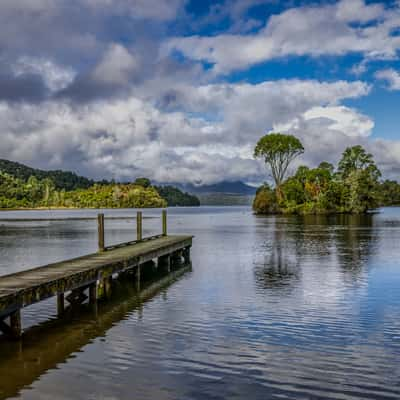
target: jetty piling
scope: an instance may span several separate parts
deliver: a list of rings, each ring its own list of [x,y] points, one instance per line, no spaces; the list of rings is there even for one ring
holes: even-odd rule
[[[136,222],[137,224],[137,240],[140,241],[142,240],[143,236],[142,216],[142,212],[138,211],[140,212],[137,212]]]
[[[168,211],[164,210],[162,212],[162,228],[163,236],[167,236],[167,212]]]
[[[110,297],[113,279],[120,274],[131,273],[134,277],[136,288],[140,291],[141,273],[145,270],[151,271],[155,268],[161,268],[169,272],[174,265],[180,265],[183,260],[186,264],[190,264],[190,252],[193,236],[168,236],[167,231],[167,214],[165,209],[162,213],[162,234],[143,238],[143,227],[142,212],[137,212],[137,238],[133,241],[110,246],[106,246],[105,233],[104,214],[98,214],[98,252],[66,261],[55,263],[0,277],[0,332],[15,339],[22,336],[21,309],[30,305],[54,296],[57,296],[57,309],[58,315],[62,315],[67,309],[66,302],[70,303],[67,308],[79,305],[87,301],[92,305],[96,305],[99,299],[106,299]]]
[[[98,214],[98,247],[100,252],[101,252],[105,250],[105,242],[104,223],[104,214]]]

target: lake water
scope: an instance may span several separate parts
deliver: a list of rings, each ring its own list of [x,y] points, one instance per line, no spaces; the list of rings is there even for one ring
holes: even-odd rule
[[[169,229],[170,233],[195,235],[192,251],[192,269],[176,277],[140,301],[128,282],[123,283],[111,301],[99,308],[97,316],[83,309],[67,321],[55,321],[54,299],[23,310],[24,326],[40,325],[30,330],[22,343],[0,343],[0,398],[14,397],[25,399],[271,399],[399,399],[400,392],[400,208],[388,208],[369,216],[303,217],[255,217],[248,207],[203,207],[198,209],[178,208],[169,210]],[[31,267],[96,251],[96,211],[78,211],[24,212],[0,212],[0,275]],[[135,239],[134,210],[106,210],[106,230],[108,244]],[[161,230],[160,210],[144,210],[145,235],[157,233]]]

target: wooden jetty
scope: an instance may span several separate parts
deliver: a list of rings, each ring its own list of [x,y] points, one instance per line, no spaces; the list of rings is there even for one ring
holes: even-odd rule
[[[168,272],[172,263],[190,262],[190,249],[192,245],[192,236],[168,236],[167,231],[167,218],[166,211],[162,212],[162,234],[154,236],[143,238],[142,233],[142,212],[137,212],[137,240],[112,246],[105,246],[105,233],[104,214],[98,214],[98,242],[99,252],[73,259],[55,263],[0,277],[0,332],[14,338],[18,338],[22,335],[21,316],[21,309],[57,295],[57,307],[59,316],[65,311],[66,301],[72,306],[80,304],[88,300],[90,304],[96,304],[98,299],[109,295],[111,288],[112,279],[123,273],[131,273],[140,289],[141,273],[142,268],[165,268]]]

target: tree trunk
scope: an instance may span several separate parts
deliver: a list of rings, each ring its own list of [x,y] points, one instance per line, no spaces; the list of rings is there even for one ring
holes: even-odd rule
[[[283,198],[283,193],[280,185],[277,185],[276,187],[276,191],[277,203],[280,204],[282,202]]]

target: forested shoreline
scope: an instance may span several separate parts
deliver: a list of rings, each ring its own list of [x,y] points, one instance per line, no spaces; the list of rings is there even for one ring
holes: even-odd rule
[[[347,148],[336,166],[324,161],[315,168],[300,165],[294,174],[286,176],[290,163],[305,150],[298,139],[290,135],[269,134],[262,137],[255,148],[255,156],[263,158],[275,180],[275,187],[265,183],[258,189],[253,202],[253,210],[258,214],[284,213],[291,214],[364,213],[381,206],[389,206],[400,205],[400,184],[394,180],[382,180],[380,171],[371,154],[367,153],[360,145]],[[120,183],[104,180],[97,182],[68,171],[47,171],[35,169],[12,161],[0,160],[0,209],[82,208],[138,208],[176,206],[200,206],[199,198],[170,185],[165,186],[153,185],[148,178],[137,178],[132,182]]]
[[[373,155],[369,153],[360,145],[349,147],[344,151],[337,167],[327,162],[322,162],[315,168],[310,168],[306,166],[299,166],[293,175],[286,176],[289,166],[295,158],[303,154],[304,148],[300,141],[292,135],[285,135],[278,133],[272,133],[261,138],[255,149],[255,156],[263,158],[274,179],[275,187],[272,187],[266,183],[259,188],[253,203],[253,208],[256,214],[271,214],[275,213],[290,214],[319,214],[340,213],[361,214],[382,206],[400,204],[400,184],[392,180],[381,181],[381,173],[374,160]]]
[[[197,206],[201,203],[196,197],[183,192],[176,188],[170,186],[164,187],[154,187],[147,178],[138,178],[134,182],[120,183],[106,181],[98,182],[79,176],[71,172],[59,171],[46,171],[38,170],[6,160],[0,160],[0,209],[72,208],[150,208],[182,205],[183,206]]]

